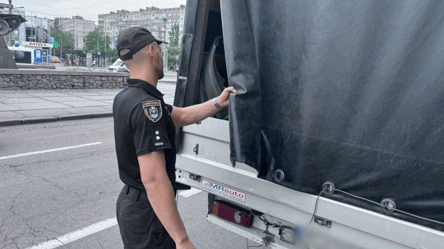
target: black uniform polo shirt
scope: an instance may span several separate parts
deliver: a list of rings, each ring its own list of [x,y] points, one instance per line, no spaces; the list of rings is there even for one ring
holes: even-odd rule
[[[143,190],[145,189],[141,179],[138,157],[151,152],[163,150],[165,155],[166,168],[167,174],[176,193],[175,172],[176,151],[175,146],[175,129],[171,114],[173,107],[164,103],[163,98],[163,94],[156,88],[147,82],[136,79],[127,79],[128,86],[115,96],[113,106],[114,128],[116,150],[120,179],[127,185]]]

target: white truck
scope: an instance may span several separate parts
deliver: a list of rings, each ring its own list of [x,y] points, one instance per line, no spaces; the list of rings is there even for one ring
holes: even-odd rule
[[[444,248],[444,191],[440,184],[444,178],[444,2],[415,0],[403,1],[358,1],[354,0],[332,1],[322,0],[300,1],[238,0],[188,0],[175,100],[175,106],[188,106],[214,98],[227,86],[234,86],[238,92],[230,97],[230,106],[200,123],[177,130],[177,145],[176,182],[209,192],[207,221],[271,248],[320,248],[437,249]]]

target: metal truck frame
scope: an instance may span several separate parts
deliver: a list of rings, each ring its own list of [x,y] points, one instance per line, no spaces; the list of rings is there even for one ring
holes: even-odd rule
[[[203,187],[202,182],[206,181],[218,184],[223,187],[233,189],[245,194],[245,202],[234,202],[225,197],[218,197],[237,206],[256,211],[259,217],[255,217],[252,226],[248,228],[222,219],[211,213],[207,214],[208,221],[244,237],[272,248],[370,248],[387,249],[410,248],[421,249],[438,249],[444,246],[444,233],[436,230],[393,218],[380,214],[320,197],[317,203],[315,218],[310,224],[315,208],[317,196],[310,195],[289,189],[261,179],[257,178],[257,172],[249,166],[238,163],[233,167],[229,159],[229,132],[228,121],[213,118],[209,118],[198,124],[184,127],[176,164],[176,182],[184,184],[214,194]],[[299,228],[301,232],[296,235],[297,239],[295,245],[290,244],[282,241],[280,233],[282,227]]]

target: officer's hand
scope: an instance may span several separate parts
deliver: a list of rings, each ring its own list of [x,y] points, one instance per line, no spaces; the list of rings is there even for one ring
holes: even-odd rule
[[[176,245],[176,249],[196,249],[196,247],[188,240],[184,241],[183,243],[177,244]]]
[[[230,93],[236,93],[236,89],[235,91],[234,87],[227,87],[229,88],[225,88],[221,95],[216,99],[217,101],[221,107],[225,107],[228,106],[229,102],[229,97]]]

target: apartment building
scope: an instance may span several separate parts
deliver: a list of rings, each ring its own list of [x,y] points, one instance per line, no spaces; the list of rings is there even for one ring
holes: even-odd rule
[[[109,36],[114,42],[111,47],[115,47],[118,35],[122,31],[130,27],[140,26],[146,28],[152,32],[152,33],[157,39],[169,42],[170,35],[169,34],[173,25],[179,25],[179,42],[182,38],[183,34],[183,26],[185,14],[185,5],[180,5],[180,7],[172,8],[166,8],[162,9],[155,7],[148,7],[144,9],[140,9],[139,11],[117,10],[116,12],[111,12],[108,14],[103,14],[99,15],[98,27],[104,30],[105,35]]]
[[[90,32],[95,30],[96,26],[94,21],[86,20],[80,16],[74,16],[71,18],[56,18],[54,23],[55,27],[56,27],[62,31],[66,32],[70,32],[73,36],[75,49],[79,50],[83,50],[84,43],[83,38]]]

